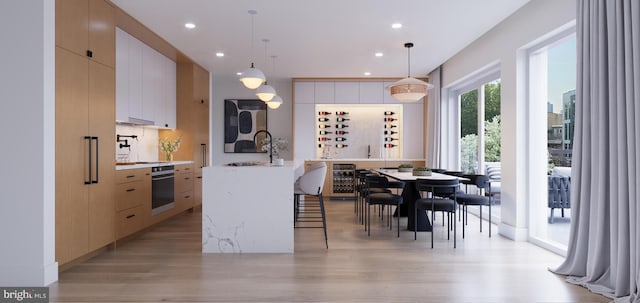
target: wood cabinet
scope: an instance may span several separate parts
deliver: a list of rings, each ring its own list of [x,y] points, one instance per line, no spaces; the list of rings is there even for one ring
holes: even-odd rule
[[[114,13],[111,5],[102,0],[56,1],[56,144],[56,261],[63,264],[103,247],[114,241],[114,215],[115,201],[114,197],[115,163],[115,122],[114,25]]]
[[[116,201],[116,238],[120,239],[136,232],[148,226],[150,222],[151,210],[151,177],[149,168],[142,169],[120,170],[116,172],[116,185],[115,189]]]
[[[183,160],[194,161],[193,167],[194,189],[193,195],[194,205],[201,205],[202,201],[202,167],[208,166],[208,160],[210,156],[209,132],[210,124],[209,125],[210,108],[209,93],[210,95],[209,74],[206,70],[194,63],[179,63],[177,67],[177,127],[176,131],[161,130],[159,136],[173,140],[182,135],[182,143],[180,149],[174,155],[174,160]]]
[[[56,45],[78,55],[90,58],[107,66],[115,67],[115,29],[114,8],[110,4],[103,0],[65,0],[63,1],[56,1]]]
[[[194,207],[194,173],[192,165],[175,165],[175,184],[174,188],[175,206],[177,212],[180,212],[190,208]]]

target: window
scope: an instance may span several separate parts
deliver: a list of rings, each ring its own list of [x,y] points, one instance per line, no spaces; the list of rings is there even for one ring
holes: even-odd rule
[[[569,187],[563,190],[570,190],[570,177],[575,119],[576,89],[576,45],[575,28],[571,28],[554,35],[528,50],[529,82],[529,127],[532,133],[530,144],[532,148],[529,161],[532,192],[539,187],[547,187],[550,194],[531,198],[529,210],[530,226],[530,238],[534,243],[561,254],[566,253],[569,236],[571,213],[570,208],[558,208],[553,197],[558,188],[559,181],[554,179],[569,176]],[[537,123],[544,114],[548,123]],[[541,154],[547,157],[537,157]]]

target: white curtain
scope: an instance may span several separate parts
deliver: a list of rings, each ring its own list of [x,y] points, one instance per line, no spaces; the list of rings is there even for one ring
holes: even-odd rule
[[[442,168],[441,157],[441,133],[441,102],[441,66],[429,73],[429,82],[435,86],[428,91],[427,104],[427,126],[426,149],[426,166],[434,168]]]
[[[561,274],[569,275],[568,281],[587,287],[595,292],[614,298],[616,302],[640,303],[640,209],[638,205],[640,198],[640,120],[640,17],[640,0],[578,0],[577,29],[578,66],[576,100],[576,120],[574,142],[572,180],[572,224],[567,258],[564,263],[554,271]]]

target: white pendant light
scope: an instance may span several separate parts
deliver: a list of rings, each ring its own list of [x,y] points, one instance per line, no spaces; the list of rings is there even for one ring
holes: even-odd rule
[[[259,87],[258,87],[256,91],[256,95],[260,100],[265,102],[269,101],[276,95],[276,91],[272,86],[268,85],[266,79],[263,84]],[[266,63],[267,51],[267,43],[270,41],[267,39],[262,39],[262,40],[265,44],[265,61]]]
[[[276,109],[280,107],[282,105],[283,101],[281,97],[277,95],[275,95],[270,101],[266,102],[267,106],[272,109]]]
[[[239,78],[242,83],[249,89],[255,89],[259,87],[266,79],[264,73],[255,67],[253,61],[250,67],[242,72]],[[253,30],[254,16],[258,12],[254,10],[249,10],[248,12],[251,16],[251,52],[253,57],[253,45],[254,35]]]
[[[388,86],[392,97],[402,102],[415,102],[426,96],[427,90],[432,88],[433,85],[418,79],[414,78],[410,76],[410,48],[413,47],[413,43],[404,43],[404,47],[408,49],[408,77],[400,80]]]

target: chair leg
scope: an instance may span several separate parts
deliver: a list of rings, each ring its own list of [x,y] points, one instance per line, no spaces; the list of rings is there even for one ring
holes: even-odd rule
[[[479,205],[480,217],[480,232],[482,232],[482,205]]]
[[[400,203],[399,204],[398,202],[396,210],[397,209],[398,210],[397,223],[397,236],[399,239],[400,231],[399,227],[400,221],[400,207],[399,209]]]
[[[417,211],[418,211],[417,207],[414,202],[414,240],[417,240]]]
[[[323,198],[322,193],[321,193],[318,195],[320,204],[322,220],[324,232],[325,242],[326,247],[328,250],[328,241],[326,223],[325,210]]]
[[[457,242],[456,229],[457,229],[455,220],[454,219],[453,225],[454,223],[454,249],[456,248]],[[454,211],[453,215],[455,219],[455,208],[454,207]],[[464,230],[464,224],[463,226],[463,232]]]
[[[368,233],[368,236],[370,236],[370,208],[371,206],[368,202],[367,205],[367,210],[366,221],[367,221],[365,226]]]
[[[431,247],[433,250],[434,246],[434,229],[435,229],[433,224],[432,224],[431,239]],[[432,216],[432,221],[433,223],[433,221],[435,217],[434,212],[432,207],[431,218]]]

